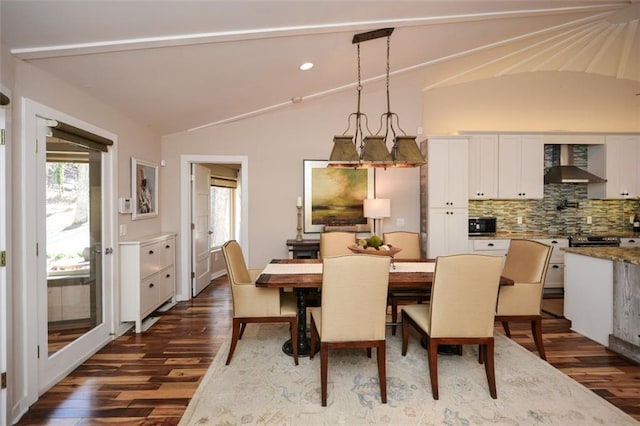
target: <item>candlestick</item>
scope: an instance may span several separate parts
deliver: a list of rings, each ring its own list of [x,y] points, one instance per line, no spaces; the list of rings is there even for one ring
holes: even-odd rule
[[[301,241],[303,240],[302,235],[302,206],[298,204],[297,209],[297,232],[296,241]],[[300,199],[300,197],[297,198]]]
[[[302,207],[303,203],[302,205],[302,198],[303,197],[299,196],[298,195],[297,200],[296,206],[298,207]]]

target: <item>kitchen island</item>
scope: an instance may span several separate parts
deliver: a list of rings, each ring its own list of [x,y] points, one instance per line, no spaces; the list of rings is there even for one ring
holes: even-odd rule
[[[636,362],[640,361],[640,248],[610,247],[562,248],[565,253],[565,277],[564,316],[571,321],[573,330]]]

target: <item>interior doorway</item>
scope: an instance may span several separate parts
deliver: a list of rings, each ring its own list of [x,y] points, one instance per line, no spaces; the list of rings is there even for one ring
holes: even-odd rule
[[[248,212],[247,208],[248,200],[248,158],[244,156],[182,155],[180,167],[181,179],[181,227],[180,252],[181,278],[176,298],[176,300],[188,300],[197,294],[196,283],[196,276],[201,275],[202,269],[196,269],[196,262],[203,262],[202,258],[203,248],[196,249],[196,234],[200,235],[202,240],[203,229],[199,229],[197,233],[194,228],[203,228],[202,222],[198,226],[194,220],[194,208],[196,196],[193,183],[192,170],[195,165],[210,167],[216,165],[235,169],[237,174],[237,190],[234,195],[235,213],[234,218],[233,231],[229,239],[233,238],[240,242],[245,254],[248,258]],[[207,236],[213,237],[214,224],[208,224]],[[208,238],[208,254],[211,250],[212,244],[216,244],[214,238]],[[197,288],[202,287],[203,278]]]
[[[224,274],[226,269],[221,250],[223,244],[230,239],[237,239],[239,226],[239,218],[241,214],[240,201],[241,187],[238,183],[240,165],[233,163],[221,164],[200,163],[192,165],[192,189],[191,193],[192,207],[192,297],[196,296],[215,278]]]

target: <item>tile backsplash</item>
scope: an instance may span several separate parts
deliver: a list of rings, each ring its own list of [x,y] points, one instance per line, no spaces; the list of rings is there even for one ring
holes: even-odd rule
[[[469,200],[469,216],[497,216],[497,232],[541,232],[553,234],[598,234],[628,232],[633,230],[628,218],[636,213],[640,213],[640,200],[589,200],[587,194],[587,184],[544,184],[544,198],[540,200]],[[574,165],[585,168],[587,164],[587,145],[575,145],[574,150]],[[548,144],[545,148],[545,172],[552,164],[552,146]],[[573,207],[557,208],[565,204],[565,199]],[[518,224],[518,217],[522,217],[522,224]],[[590,216],[592,224],[586,223]]]

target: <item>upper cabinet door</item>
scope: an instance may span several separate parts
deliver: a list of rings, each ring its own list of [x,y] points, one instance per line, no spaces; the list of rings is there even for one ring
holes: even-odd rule
[[[468,146],[466,138],[438,138],[428,140],[428,208],[468,208]]]
[[[589,154],[589,170],[607,179],[605,183],[588,185],[589,198],[624,199],[638,198],[640,192],[640,177],[638,170],[640,163],[640,135],[610,135],[606,137],[605,145],[590,147]],[[596,168],[604,163],[604,170]]]
[[[542,199],[544,194],[544,141],[542,135],[499,135],[498,162],[498,199]]]
[[[492,134],[490,135],[471,135],[469,142],[469,182],[468,186],[469,198],[473,200],[494,199],[498,197],[498,134]]]

